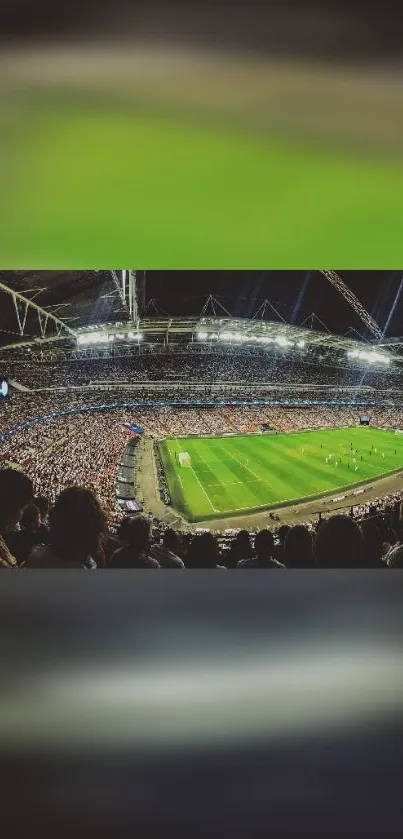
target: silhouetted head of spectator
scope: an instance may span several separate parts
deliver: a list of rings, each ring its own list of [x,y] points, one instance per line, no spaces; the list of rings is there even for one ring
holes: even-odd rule
[[[282,563],[284,563],[284,550],[285,540],[290,530],[290,526],[285,524],[286,525],[281,525],[277,532],[278,542],[274,549],[274,554],[276,559]]]
[[[125,529],[125,537],[134,555],[139,556],[148,553],[151,537],[151,525],[149,520],[145,516],[140,515],[134,516],[129,519]]]
[[[396,534],[399,541],[403,541],[403,501],[397,505],[397,530]]]
[[[128,515],[123,518],[118,528],[117,533],[118,537],[121,541],[126,543],[128,542],[127,535],[127,530],[132,517]]]
[[[45,522],[49,514],[50,504],[48,499],[44,496],[40,496],[36,498],[35,497],[34,502],[37,508],[39,509],[40,513],[41,522]]]
[[[361,525],[361,529],[363,540],[363,565],[366,567],[386,567],[382,561],[382,551],[383,545],[381,535],[373,520],[364,520]]]
[[[227,568],[235,568],[239,561],[252,558],[253,554],[251,543],[250,534],[245,530],[240,530],[231,543],[230,550],[224,554],[225,559],[223,560]]]
[[[328,519],[322,518],[320,518],[315,524],[315,532],[318,533],[321,528],[326,524],[327,520]]]
[[[33,534],[37,532],[41,524],[41,518],[39,509],[35,503],[31,502],[32,503],[28,504],[23,513],[21,520],[21,527],[25,530]]]
[[[314,557],[318,566],[324,568],[357,568],[363,566],[363,538],[358,524],[347,516],[339,515],[330,518],[322,524],[317,533],[314,545]]]
[[[0,471],[0,533],[6,533],[17,525],[20,521],[25,508],[31,501],[33,497],[33,485],[31,480],[23,473],[14,469],[5,469]]]
[[[106,528],[105,516],[95,495],[92,491],[79,486],[74,486],[66,489],[61,493],[50,514],[50,538],[52,549],[57,556],[71,558],[81,556],[95,558],[98,554],[100,549],[101,537]]]
[[[400,502],[396,502],[393,506],[391,511],[390,518],[391,531],[393,536],[396,541],[402,541],[401,515],[401,506]]]
[[[195,536],[190,544],[185,564],[188,569],[200,569],[215,568],[219,562],[220,558],[217,541],[211,532],[207,532]]]
[[[285,565],[289,568],[308,568],[313,566],[313,559],[312,536],[306,527],[299,525],[291,528],[286,536],[284,548],[284,559]]]
[[[177,532],[170,528],[164,531],[162,543],[164,547],[169,551],[177,555],[179,555],[181,548],[180,536]]]
[[[251,548],[250,535],[247,530],[240,530],[236,536],[233,543],[233,547],[235,551],[239,554],[240,559],[244,558],[248,558],[251,554]]]
[[[272,532],[266,529],[263,529],[256,534],[255,541],[255,552],[258,559],[264,559],[273,556],[274,544],[274,538]]]
[[[278,537],[280,544],[280,545],[284,545],[287,535],[289,532],[291,528],[289,525],[281,525],[278,531]]]
[[[386,509],[384,516],[378,514],[374,517],[369,519],[369,520],[377,529],[379,533],[380,537],[382,543],[386,543],[390,541],[391,536],[390,531],[390,510]]]

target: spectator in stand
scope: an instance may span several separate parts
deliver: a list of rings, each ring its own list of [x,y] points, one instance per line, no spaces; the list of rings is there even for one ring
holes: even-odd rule
[[[391,548],[394,541],[391,526],[391,510],[385,508],[383,516],[378,513],[374,516],[367,519],[363,518],[362,523],[368,522],[374,525],[379,533],[381,541],[381,556],[383,564],[385,564],[385,557]]]
[[[397,542],[387,553],[385,557],[385,562],[389,568],[403,568],[403,502],[401,502],[397,510],[395,509],[392,515],[392,526]]]
[[[284,552],[285,542],[287,535],[292,528],[288,525],[284,524],[279,528],[278,533],[278,544],[274,546],[273,555],[275,559],[282,564],[284,564]]]
[[[40,522],[39,531],[41,539],[40,538],[41,543],[45,544],[49,544],[50,531],[49,530],[49,516],[50,504],[48,499],[44,496],[39,496],[33,500],[40,513]]]
[[[253,557],[253,553],[251,545],[249,532],[245,530],[241,530],[236,536],[232,543],[231,547],[226,556],[225,563],[227,569],[235,569],[239,561],[250,559]]]
[[[363,553],[365,560],[365,567],[370,568],[385,568],[386,566],[382,558],[383,550],[383,544],[381,534],[373,520],[364,520],[361,524],[361,530],[363,538]]]
[[[160,564],[150,556],[151,528],[150,521],[143,515],[128,518],[120,530],[120,536],[127,544],[120,548],[113,554],[109,564],[109,568],[114,569],[156,569],[160,568]]]
[[[0,568],[4,568],[8,569],[17,567],[17,560],[8,547],[6,541],[7,535],[14,531],[19,524],[23,515],[25,509],[32,500],[33,496],[33,486],[31,480],[23,473],[13,469],[0,470]]]
[[[334,569],[367,567],[362,534],[358,524],[349,517],[342,515],[336,515],[327,520],[322,522],[318,530],[314,544],[314,558],[318,567]]]
[[[5,538],[7,545],[12,553],[15,557],[19,566],[25,565],[33,548],[42,543],[41,532],[40,533],[41,522],[39,509],[32,501],[25,509],[22,516],[20,526],[20,530],[9,533]]]
[[[248,560],[242,560],[238,563],[237,568],[246,569],[250,568],[265,569],[284,568],[285,566],[273,558],[274,548],[274,538],[272,532],[266,529],[261,531],[256,535],[254,548],[256,557]]]
[[[284,544],[284,563],[287,568],[300,569],[313,567],[313,557],[312,536],[305,526],[298,525],[291,528],[287,533]]]
[[[221,563],[221,557],[217,540],[210,531],[201,534],[197,534],[193,539],[190,544],[185,562],[186,569],[214,569],[227,570]]]
[[[161,568],[168,569],[184,569],[185,567],[182,559],[180,559],[179,554],[181,550],[179,535],[173,529],[169,528],[163,532],[162,545],[154,545],[151,551],[152,557],[157,560]]]
[[[94,570],[103,563],[101,540],[106,527],[105,516],[96,497],[92,491],[81,487],[73,486],[63,491],[60,495],[50,514],[50,546],[37,546],[32,551],[27,564],[27,568],[80,568],[88,570]]]
[[[116,534],[117,538],[121,544],[117,546],[116,550],[124,545],[128,545],[128,540],[127,535],[128,531],[128,527],[132,517],[131,515],[125,515],[121,521],[117,529]]]
[[[111,559],[113,555],[116,551],[122,547],[122,544],[120,539],[107,531],[102,534],[101,541],[101,545],[104,556],[104,567],[109,567]]]

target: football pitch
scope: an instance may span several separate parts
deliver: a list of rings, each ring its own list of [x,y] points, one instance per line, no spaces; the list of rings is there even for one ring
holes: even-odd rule
[[[344,429],[230,437],[166,439],[159,444],[160,452],[173,505],[190,523],[223,516],[238,515],[318,497],[345,489],[403,468],[403,436],[392,431],[360,427]],[[189,454],[188,464],[180,465],[180,452]]]

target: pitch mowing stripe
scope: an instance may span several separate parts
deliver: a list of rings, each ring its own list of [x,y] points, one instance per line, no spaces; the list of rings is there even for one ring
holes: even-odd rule
[[[213,471],[217,479],[221,479],[221,485],[214,487],[214,491],[218,493],[214,497],[219,499],[216,503],[221,507],[221,511],[223,515],[239,510],[246,510],[252,507],[257,507],[261,505],[261,498],[256,498],[256,495],[250,495],[250,486],[246,485],[242,477],[243,473],[241,469],[238,470],[242,480],[234,488],[231,471],[234,464],[230,464],[215,452],[214,457],[210,457],[209,463],[213,466],[210,472]],[[194,445],[193,451],[198,447],[199,440]],[[200,517],[200,510],[193,512]],[[209,452],[211,456],[211,448],[209,445]],[[209,490],[211,494],[211,485],[209,485]],[[229,482],[225,479],[229,477]]]
[[[214,498],[206,489],[202,480],[204,476],[196,461],[191,440],[182,445],[182,441],[178,441],[178,452],[183,451],[188,451],[194,465],[186,468],[178,467],[177,469],[175,461],[175,472],[181,473],[183,485],[186,489],[183,500],[185,508],[189,506],[192,512],[196,509],[204,512],[208,516],[211,512],[211,508],[217,513],[221,512],[215,504]],[[187,446],[184,449],[183,445]]]
[[[292,464],[292,470],[293,480],[297,486],[304,486],[326,490],[330,488],[334,485],[334,473],[329,472],[329,465],[325,463],[325,454],[323,458],[316,452],[310,452],[305,450],[305,455],[297,450],[289,452],[288,458],[283,452],[276,452],[279,461],[281,456],[288,465]],[[288,487],[290,482],[290,471],[288,467],[286,473]],[[301,476],[301,480],[296,480],[297,476]],[[297,492],[296,497],[299,497]]]
[[[193,507],[196,503],[201,509],[206,510],[206,515],[211,514],[211,507],[206,505],[204,492],[202,492],[194,474],[190,469],[178,470],[176,467],[175,455],[184,450],[177,439],[172,441],[167,441],[167,446],[171,464],[172,473],[178,477],[181,487],[181,503],[179,507],[185,514],[192,513]],[[167,474],[168,485],[170,485],[171,474]],[[189,499],[192,499],[192,504],[189,506]]]
[[[246,477],[249,473],[246,471],[248,467],[244,467],[239,458],[235,458],[236,464],[231,463],[231,469],[241,480],[239,499],[237,503],[236,509],[244,509],[250,507],[263,507],[277,500],[278,494],[273,492],[267,479],[268,477],[271,483],[273,476],[271,471],[266,471],[266,481],[263,476],[259,479],[260,483],[256,483],[253,487],[248,484],[248,494],[252,496],[249,504],[245,484]],[[218,448],[223,451],[225,456],[229,453],[224,448],[217,440],[211,442]],[[235,505],[235,497],[226,509],[229,512]],[[262,472],[260,464],[255,467],[254,474],[258,476],[257,467]],[[257,460],[252,460],[253,465]],[[284,491],[281,487],[280,494]],[[287,474],[289,478],[289,469]],[[250,457],[249,462],[252,462]]]
[[[222,508],[222,503],[220,503],[222,498],[222,493],[219,494],[215,491],[211,493],[211,485],[216,483],[216,478],[214,473],[205,459],[200,456],[199,448],[196,446],[192,446],[189,452],[196,470],[203,478],[203,480],[209,488],[211,496],[214,500],[214,504],[217,505],[216,509],[221,512]],[[229,505],[231,502],[231,497],[227,496]]]
[[[282,452],[276,451],[270,451],[270,469],[267,468],[267,460],[263,460],[259,459],[270,483],[273,489],[272,498],[276,501],[286,498],[298,498],[301,493],[301,487],[305,486],[306,489],[309,493],[311,485],[317,484],[321,482],[322,476],[321,470],[312,470],[312,464],[309,464],[309,472],[307,472],[307,461],[301,462],[296,458],[294,452],[292,458],[285,458]],[[312,472],[316,473],[315,482],[312,479]]]
[[[231,486],[231,496],[236,504],[242,504],[251,507],[261,503],[261,491],[259,491],[259,484],[261,484],[261,478],[246,466],[235,456],[215,441],[215,445],[212,452],[216,449],[224,452],[225,458],[225,469],[228,473],[230,477],[235,476],[238,480],[238,485],[236,490],[232,481],[222,482]],[[217,459],[217,463],[223,464],[223,458],[219,456],[218,451],[213,454]],[[253,476],[253,483],[250,482],[250,476]],[[233,459],[228,461],[228,455]],[[221,466],[221,481],[223,471]],[[226,507],[227,510],[232,507]]]
[[[211,456],[216,459],[217,463],[225,463],[225,467],[230,479],[228,483],[232,484],[234,476],[237,480],[239,489],[237,495],[240,492],[242,500],[245,501],[245,493],[249,493],[252,503],[260,502],[259,486],[262,482],[261,476],[247,465],[242,462],[236,455],[221,444],[221,441],[216,440],[211,450]]]
[[[331,463],[322,465],[321,458],[332,451],[334,456],[332,462],[343,457],[343,461],[338,468],[339,479],[337,488],[341,486],[352,485],[358,481],[374,478],[399,467],[394,451],[398,447],[396,435],[390,435],[388,431],[385,438],[381,430],[375,438],[368,437],[363,445],[364,436],[359,437],[343,431],[338,437],[326,441],[326,448],[311,452],[308,447],[309,464],[319,460],[323,470],[330,470],[326,474],[331,475]],[[356,474],[346,467],[346,460],[353,466],[350,450],[350,441],[354,447],[360,450],[357,456],[357,464],[359,468]],[[370,458],[368,450],[369,444],[374,445],[376,441],[379,453]],[[332,489],[335,485],[333,481],[326,480],[325,484]],[[385,451],[385,459],[380,459],[381,450]],[[333,466],[333,479],[336,479],[335,470]],[[386,457],[389,448],[390,457]],[[365,458],[361,462],[361,453]],[[319,441],[324,438],[319,436]]]
[[[225,511],[228,513],[240,510],[245,510],[253,508],[258,508],[263,509],[270,505],[284,500],[291,501],[301,497],[297,494],[287,499],[287,492],[290,493],[289,478],[289,469],[286,473],[287,479],[285,482],[276,482],[277,490],[276,492],[271,491],[267,483],[261,483],[262,488],[259,497],[255,498],[252,504],[248,505],[246,502],[245,493],[242,491],[241,502],[241,506],[235,506],[235,503]],[[305,475],[305,469],[303,471]]]
[[[244,490],[239,493],[239,501],[245,508],[245,503],[248,507],[261,506],[265,503],[270,503],[270,493],[268,483],[256,465],[256,460],[248,456],[246,459],[249,463],[247,464],[243,462],[225,447],[218,446],[227,458],[228,454],[233,461],[229,464],[232,472],[241,478],[241,484],[247,485],[247,492]],[[250,474],[254,479],[254,483],[248,483]],[[251,503],[247,504],[247,493],[251,498]],[[252,463],[253,469],[251,468],[250,463]],[[240,451],[239,447],[235,450]]]
[[[270,450],[270,463],[266,456],[262,456],[261,451],[253,451],[254,463],[258,464],[261,471],[262,477],[266,485],[272,487],[268,497],[275,502],[285,496],[298,498],[300,495],[299,487],[302,486],[318,485],[318,482],[326,488],[330,482],[323,482],[323,469],[316,467],[311,463],[309,463],[309,477],[315,476],[315,481],[307,481],[307,461],[300,459],[293,451],[292,466],[292,474],[294,491],[290,493],[290,459],[283,459],[282,454],[277,451]],[[239,446],[239,450],[246,452],[247,443]]]
[[[200,480],[193,466],[189,466],[200,487],[213,511],[217,513],[220,512],[214,505],[202,482]],[[182,449],[181,444],[180,446],[180,451],[185,453],[186,449]]]
[[[252,503],[248,503],[246,495],[246,490],[245,485],[241,491],[241,508],[256,506],[264,506],[282,499],[290,494],[290,475],[289,464],[284,465],[284,481],[278,478],[282,463],[276,457],[272,457],[269,470],[265,461],[261,457],[257,458],[257,452],[254,452],[254,457],[252,461],[255,466],[255,470],[259,468],[262,474],[261,483],[261,487],[255,486],[253,494],[253,499]],[[306,479],[306,461],[299,464],[294,463],[294,477],[296,472],[300,474],[302,479]],[[234,473],[240,476],[241,480],[244,480],[243,476],[247,474],[239,458],[235,458],[239,465],[239,469],[233,469]],[[227,455],[228,453],[222,445],[216,440],[210,442],[217,446]],[[234,497],[225,508],[228,512],[234,507],[235,501]],[[293,498],[299,498],[299,493],[294,490]],[[322,471],[317,472],[317,481],[322,475]],[[328,487],[328,482],[325,482],[324,490]],[[251,454],[248,447],[247,454]],[[248,490],[253,489],[248,486]],[[261,437],[258,442],[261,443]],[[200,441],[202,445],[204,441]],[[245,447],[241,447],[243,451]]]
[[[290,466],[292,466],[292,483],[294,488],[293,497],[298,498],[303,494],[312,494],[316,492],[326,492],[344,485],[354,483],[353,472],[340,468],[339,474],[342,482],[336,480],[335,467],[330,464],[325,464],[325,452],[319,449],[316,453],[307,451],[303,454],[297,450],[281,451],[274,452],[276,456],[274,460],[275,468],[279,475],[284,475],[284,487],[281,494],[284,498],[284,490],[287,489],[285,497],[290,496]],[[281,465],[280,458],[283,459],[284,466]],[[361,480],[358,474],[356,480]],[[274,451],[270,451],[273,458]]]
[[[238,487],[233,484],[234,473],[230,471],[227,459],[212,457],[211,447],[209,447],[209,459],[208,463],[203,457],[204,462],[203,473],[204,478],[209,481],[209,491],[212,497],[214,497],[216,505],[224,512],[238,503],[236,499],[240,490],[243,498],[243,504],[248,497],[248,489],[243,485],[243,481],[238,484]],[[195,458],[201,457],[199,445],[196,443],[193,448]],[[253,503],[253,498],[250,502]],[[239,481],[239,475],[237,476]]]
[[[212,491],[210,485],[207,486],[209,496],[220,509],[219,513],[224,514],[236,510],[246,510],[253,506],[259,506],[261,500],[254,497],[249,498],[242,481],[237,494],[237,500],[235,500],[232,486],[230,496],[225,488],[226,483],[221,480],[218,486]],[[189,509],[191,519],[195,516],[199,518],[211,516],[211,507],[207,505],[205,499],[200,492],[200,486],[196,486],[190,469],[180,469],[182,477],[182,501],[179,508],[186,513]],[[170,442],[168,447],[171,459],[171,465],[173,465],[175,451],[188,451],[201,478],[206,476],[205,470],[206,460],[204,466],[200,463],[198,455],[199,443],[203,446],[203,442],[198,440],[186,440],[186,450],[180,444]],[[217,480],[222,479],[223,471],[226,467],[220,457],[214,470]],[[208,476],[211,480],[211,469]],[[220,473],[217,474],[217,467]]]

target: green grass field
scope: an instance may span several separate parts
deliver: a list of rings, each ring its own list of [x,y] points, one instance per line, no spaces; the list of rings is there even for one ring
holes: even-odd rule
[[[193,522],[255,511],[332,493],[403,468],[403,436],[390,431],[358,427],[354,428],[286,434],[208,438],[169,439],[160,443],[160,451],[173,504],[187,520]],[[187,452],[190,456],[190,466],[181,466],[178,461],[179,452]]]

